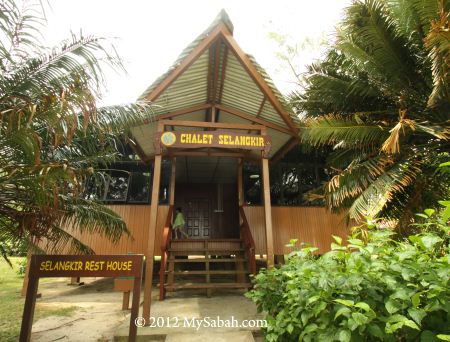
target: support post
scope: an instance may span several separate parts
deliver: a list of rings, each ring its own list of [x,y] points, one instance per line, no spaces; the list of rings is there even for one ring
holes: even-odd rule
[[[154,252],[156,237],[156,230],[160,183],[161,175],[161,167],[162,157],[160,153],[159,155],[155,155],[153,175],[153,181],[150,214],[150,224],[147,245],[145,275],[144,291],[143,314],[146,324],[150,324],[150,313],[152,289],[153,267]],[[158,125],[158,131],[160,132],[164,129],[160,122]]]
[[[38,288],[39,278],[34,275],[29,273],[29,277],[27,285],[25,302],[24,307],[24,313],[22,317],[22,323],[20,333],[19,341],[24,342],[29,342],[30,340],[33,321],[36,300]]]
[[[169,205],[174,205],[175,196],[176,172],[176,157],[173,157],[171,160],[171,176],[170,180],[169,197]]]
[[[238,158],[237,163],[237,185],[238,201],[238,205],[239,207],[243,205],[244,201],[243,195],[243,160],[242,158]],[[236,270],[240,273],[237,273],[236,277],[236,281],[239,283],[244,283],[245,281],[245,275],[243,272],[245,268],[243,262],[237,262],[236,265]],[[239,226],[241,226],[242,222],[240,215],[239,216]]]
[[[244,204],[243,182],[243,159],[238,157],[237,181],[238,191],[238,205],[241,206]]]
[[[263,156],[261,169],[262,167],[263,191],[263,196],[264,206],[266,235],[267,253],[267,267],[270,268],[274,266],[274,245],[272,224],[271,205],[270,191],[269,170],[269,160]]]
[[[174,205],[175,198],[176,176],[176,157],[172,158],[171,171],[169,201],[169,205]],[[173,285],[174,279],[174,271],[175,267],[173,262],[172,262],[168,264],[168,270],[169,272],[167,276],[167,283],[170,285],[168,286]]]
[[[130,291],[127,291],[123,292],[122,311],[123,310],[128,310],[129,308]]]

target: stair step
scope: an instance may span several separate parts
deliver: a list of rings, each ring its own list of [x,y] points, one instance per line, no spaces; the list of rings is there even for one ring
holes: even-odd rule
[[[186,270],[182,271],[166,271],[167,274],[172,273],[175,275],[218,275],[237,274],[247,274],[251,273],[249,271],[241,270],[212,270],[208,271],[202,270]]]
[[[200,252],[202,253],[209,252],[209,254],[220,253],[225,253],[236,254],[233,252],[240,252],[245,251],[245,248],[216,248],[212,249],[202,248],[184,249],[170,248],[167,250],[170,252],[176,252],[191,253]]]
[[[246,262],[247,260],[243,258],[222,258],[218,259],[210,258],[203,258],[183,259],[173,259],[172,258],[168,259],[169,262],[180,263],[195,263],[208,262],[212,263],[231,262]]]
[[[228,242],[239,242],[243,241],[241,239],[231,238],[225,238],[223,239],[171,239],[171,243],[186,242]]]
[[[175,284],[171,285],[165,284],[165,288],[168,290],[187,289],[207,289],[212,288],[210,289],[217,288],[250,288],[252,285],[249,283],[185,283],[181,284]]]

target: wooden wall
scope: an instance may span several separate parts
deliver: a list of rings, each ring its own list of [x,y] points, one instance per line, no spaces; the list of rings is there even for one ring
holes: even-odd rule
[[[329,250],[330,245],[332,241],[332,235],[346,237],[348,233],[348,228],[342,215],[338,215],[332,214],[323,207],[272,207],[272,216],[274,240],[274,254],[278,255],[290,253],[293,249],[285,246],[292,239],[298,239],[298,243],[303,242],[319,247],[318,253],[323,253]],[[255,242],[257,254],[266,254],[266,247],[264,223],[264,208],[261,206],[249,206],[244,208],[247,219]]]
[[[103,238],[97,234],[79,233],[73,234],[84,243],[90,246],[96,254],[123,254],[132,253],[145,254],[147,246],[147,242],[149,238],[148,233],[150,222],[150,205],[107,205],[122,217],[126,223],[131,235],[122,237],[116,245],[108,240]],[[162,232],[169,206],[161,204],[158,208],[156,241],[156,246],[155,251],[156,255],[160,255],[160,248]]]
[[[285,246],[292,239],[297,239],[301,242],[309,243],[319,248],[319,254],[328,251],[332,239],[331,235],[346,236],[348,231],[343,217],[329,213],[325,208],[317,207],[272,207],[272,213],[274,236],[275,254],[288,254],[292,249]],[[131,233],[131,237],[123,236],[116,246],[97,234],[77,234],[80,240],[91,247],[98,254],[108,254],[145,253],[150,217],[150,205],[111,205],[108,206],[121,215],[126,222]],[[255,241],[257,254],[266,254],[266,249],[263,206],[249,206],[244,209]],[[168,211],[168,206],[162,204],[158,209],[155,255],[160,255],[160,248],[162,231]]]

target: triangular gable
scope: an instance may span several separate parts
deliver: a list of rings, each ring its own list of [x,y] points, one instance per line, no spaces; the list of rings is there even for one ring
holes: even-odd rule
[[[287,107],[284,99],[266,72],[255,60],[252,56],[245,54],[233,38],[233,26],[227,14],[222,10],[212,24],[183,51],[169,70],[155,81],[139,98],[140,101],[149,101],[153,103],[157,120],[166,119],[242,124],[264,125],[272,139],[271,159],[276,161],[298,143],[297,118]],[[141,153],[148,161],[154,154],[152,137],[156,129],[156,122],[131,129],[133,138]]]
[[[232,33],[234,27],[226,13],[223,9],[210,26],[186,48],[183,51],[169,70],[155,81],[138,99],[154,101],[174,82],[219,38],[223,41],[232,52],[259,88],[266,99],[274,108],[288,127],[291,132],[296,133],[297,129],[294,123],[295,117],[287,111],[287,107],[281,94],[275,86],[273,82],[266,72],[255,60],[252,56],[245,54],[234,39]]]

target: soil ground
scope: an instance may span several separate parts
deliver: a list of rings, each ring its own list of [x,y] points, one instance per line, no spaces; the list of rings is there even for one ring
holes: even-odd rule
[[[82,278],[84,285],[68,285],[69,278],[49,278],[40,280],[39,291],[42,297],[37,299],[31,340],[40,342],[61,341],[113,341],[126,340],[129,324],[129,311],[122,311],[122,293],[113,291],[113,278]],[[212,298],[206,298],[204,290],[170,293],[164,302],[158,301],[158,289],[154,288],[152,296],[152,316],[188,318],[196,318],[220,316],[225,319],[230,316],[235,316],[238,320],[258,318],[254,304],[243,296],[243,292],[233,290],[214,293]],[[23,277],[17,274],[17,268],[23,258],[11,258],[16,267],[12,269],[5,263],[0,265],[0,340],[7,342],[17,341],[23,309],[24,298],[20,296]],[[254,329],[218,329],[214,328],[202,329],[152,329],[144,327],[138,329],[139,341],[149,341],[153,340],[178,342],[203,341],[232,341],[253,342]]]
[[[51,308],[72,307],[76,308],[70,316],[50,316],[38,320],[33,324],[31,340],[36,342],[65,341],[112,341],[116,328],[126,319],[129,311],[121,311],[122,293],[113,291],[113,278],[83,278],[84,286],[68,285],[68,278],[65,279],[56,279],[52,282],[39,285],[39,291],[43,296],[36,302],[40,305]]]
[[[85,285],[80,286],[68,285],[68,279],[55,279],[51,282],[41,284],[38,291],[43,295],[37,302],[38,306],[49,309],[57,309],[72,308],[70,315],[62,316],[50,316],[39,319],[33,324],[31,341],[36,342],[65,341],[116,341],[127,340],[130,311],[121,311],[122,299],[122,293],[113,291],[113,278],[81,278]],[[224,319],[233,316],[240,321],[244,319],[263,318],[256,314],[256,308],[252,302],[243,296],[243,292],[225,290],[215,294],[210,298],[206,297],[204,291],[187,291],[170,294],[166,300],[162,302],[158,301],[158,289],[154,287],[152,297],[152,316],[159,317],[177,317],[181,320],[185,317],[192,318],[197,317],[214,317],[219,316]],[[143,327],[138,329],[138,335],[139,341],[175,341],[179,342],[202,341],[215,341],[220,342],[231,341],[254,342],[252,334],[260,329],[226,329],[210,328],[197,330],[193,329],[155,328]],[[141,293],[141,302],[144,297]]]

